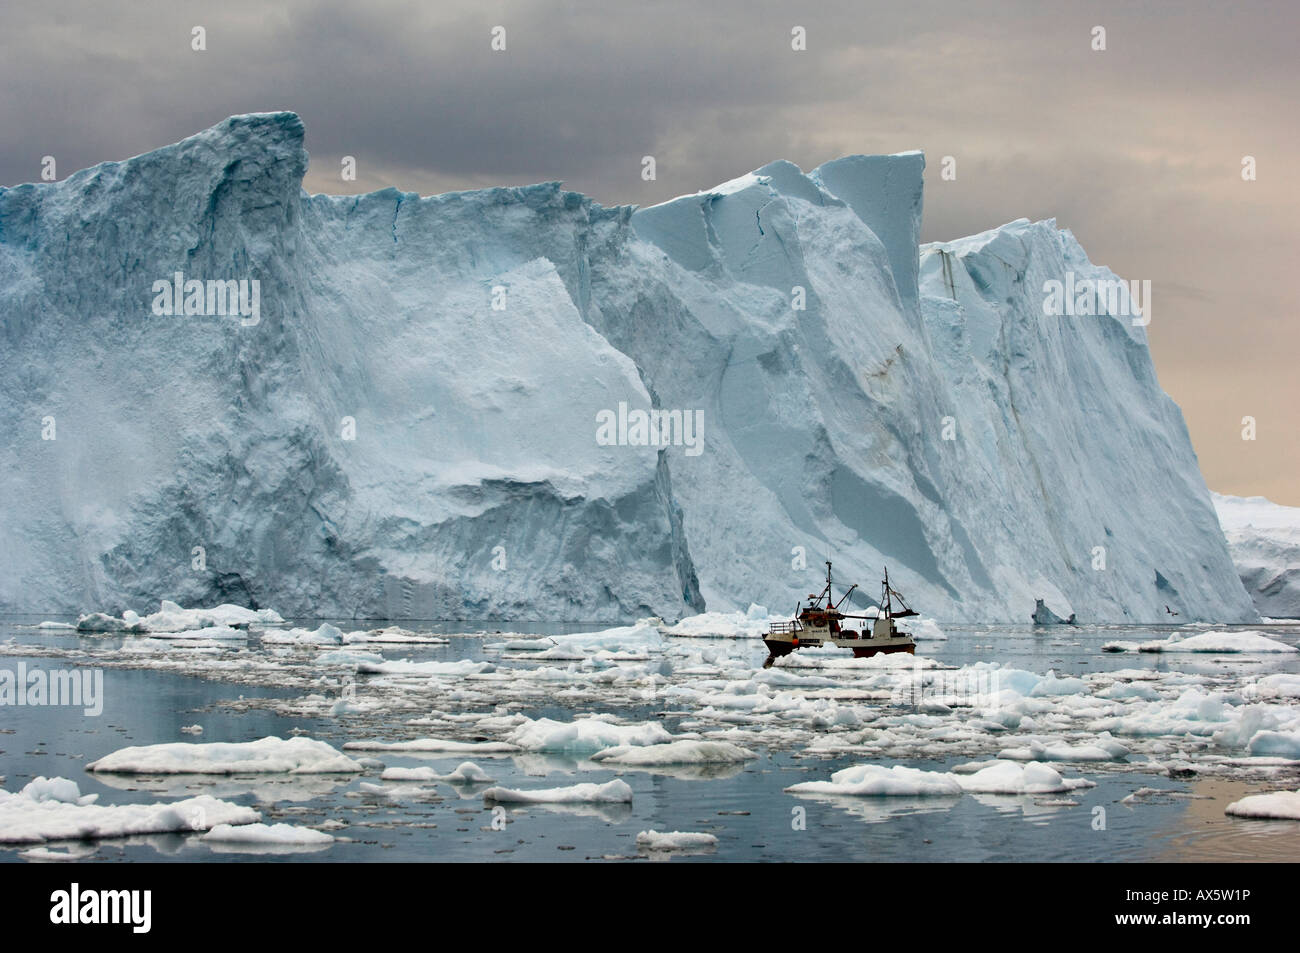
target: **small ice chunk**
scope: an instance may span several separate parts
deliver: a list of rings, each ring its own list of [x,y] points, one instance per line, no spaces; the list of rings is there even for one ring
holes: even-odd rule
[[[633,798],[633,791],[627,783],[619,778],[603,784],[581,783],[569,786],[545,789],[519,790],[497,787],[490,788],[483,792],[485,802],[512,803],[630,803]]]
[[[658,721],[623,724],[611,723],[606,716],[590,716],[569,722],[560,722],[545,718],[529,719],[514,729],[508,737],[511,742],[526,750],[576,754],[586,754],[617,746],[633,746],[663,744],[673,740],[672,736]]]
[[[727,742],[681,740],[672,742],[642,746],[622,745],[599,750],[590,756],[592,761],[644,766],[655,765],[740,763],[758,757],[752,751]]]
[[[995,760],[970,775],[954,775],[961,788],[968,792],[998,794],[1049,794],[1095,786],[1094,782],[1081,778],[1065,778],[1051,766],[1038,762],[1021,763],[999,760]]]
[[[649,830],[638,833],[636,840],[637,846],[652,850],[684,850],[696,848],[714,847],[717,843],[717,836],[708,833],[675,831],[671,832],[660,832]]]
[[[1266,819],[1300,820],[1300,791],[1280,791],[1266,794],[1250,795],[1228,805],[1224,812],[1228,815],[1247,818]]]
[[[834,772],[830,781],[815,781],[798,783],[784,789],[789,793],[862,796],[953,796],[963,794],[962,784],[950,774],[943,772],[934,772],[897,765],[890,767],[878,765],[857,765]]]
[[[260,823],[236,825],[218,824],[200,838],[206,842],[216,842],[263,845],[320,845],[333,843],[335,839],[332,835],[312,829],[283,823],[271,825]]]
[[[484,770],[472,762],[467,761],[461,763],[457,768],[440,779],[454,783],[481,783],[495,781]]]
[[[381,780],[390,781],[442,781],[452,783],[478,783],[491,782],[496,780],[472,761],[464,761],[451,772],[445,775],[440,774],[431,767],[423,766],[411,768],[405,767],[388,767],[381,773]]]

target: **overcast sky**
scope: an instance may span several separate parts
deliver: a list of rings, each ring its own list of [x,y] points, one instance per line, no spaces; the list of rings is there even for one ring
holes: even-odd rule
[[[1300,8],[1285,2],[989,2],[946,0],[889,2],[561,2],[294,0],[5,2],[0,17],[0,186],[39,179],[41,156],[56,156],[59,177],[100,161],[128,157],[184,138],[235,113],[290,108],[303,116],[311,160],[309,191],[365,191],[390,185],[420,193],[558,179],[605,204],[649,204],[719,183],[780,157],[808,169],[839,155],[923,149],[928,157],[923,240],[951,239],[1022,217],[1051,218],[1074,231],[1094,262],[1153,284],[1152,348],[1162,385],[1183,408],[1210,488],[1300,505],[1295,269],[1300,265],[1296,37]],[[358,180],[344,183],[338,174],[342,155],[357,156]],[[640,179],[643,155],[657,157],[657,180]],[[957,179],[940,180],[940,159],[955,156]],[[492,27],[505,26],[506,52],[491,51]],[[794,26],[806,28],[807,51],[790,49]],[[190,49],[194,26],[206,28],[206,52]],[[1245,415],[1257,420],[1257,440],[1240,439]],[[1242,181],[1242,158],[1256,159],[1257,181]],[[1106,50],[1092,50],[1094,26],[1105,27]]]

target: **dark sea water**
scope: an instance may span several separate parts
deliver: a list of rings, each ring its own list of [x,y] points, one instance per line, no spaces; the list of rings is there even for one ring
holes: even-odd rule
[[[84,765],[121,747],[168,742],[246,741],[298,731],[341,748],[352,737],[336,718],[279,714],[263,700],[300,696],[301,691],[158,670],[108,667],[103,670],[106,702],[102,716],[88,717],[75,708],[0,707],[0,786],[13,792],[36,776],[70,778],[102,804],[172,800],[204,793],[257,808],[265,821],[311,826],[337,820],[335,843],[322,849],[255,853],[207,845],[195,834],[174,834],[52,845],[92,862],[137,861],[577,861],[605,858],[692,861],[1077,861],[1300,860],[1300,822],[1240,820],[1223,815],[1226,803],[1261,789],[1260,782],[1217,777],[1184,779],[1077,766],[1097,787],[1062,795],[813,799],[783,792],[791,783],[820,779],[863,758],[807,756],[798,751],[761,751],[759,760],[723,769],[615,772],[583,759],[530,755],[471,758],[506,787],[556,786],[622,777],[635,791],[631,806],[533,806],[510,810],[503,830],[494,829],[479,786],[434,785],[434,795],[400,800],[360,792],[362,783],[379,783],[377,771],[354,775],[147,778],[90,774]],[[1258,665],[1260,673],[1300,670],[1294,658],[1255,660],[1101,653],[1107,640],[1160,638],[1172,630],[1089,627],[1052,629],[945,626],[949,641],[922,643],[919,651],[952,666],[987,661],[1062,676],[1118,668],[1213,672],[1225,665]],[[93,664],[120,641],[13,623],[0,624],[0,667],[59,668]],[[636,834],[646,830],[712,832],[719,840],[715,849],[666,855],[638,851]],[[387,647],[384,654],[419,659],[483,658],[484,638],[456,637],[447,646]],[[467,757],[383,754],[376,754],[388,766],[428,765],[445,774]],[[966,756],[903,763],[935,772],[971,759]],[[1295,626],[1252,626],[1294,645],[1300,632]],[[567,720],[576,710],[557,704],[524,713]],[[654,707],[630,706],[615,713],[637,721],[654,718]],[[21,847],[0,847],[0,861],[22,863]],[[1125,804],[1122,800],[1144,786],[1162,793]],[[467,631],[463,626],[419,626],[420,631]],[[181,726],[202,723],[202,736],[183,735]]]

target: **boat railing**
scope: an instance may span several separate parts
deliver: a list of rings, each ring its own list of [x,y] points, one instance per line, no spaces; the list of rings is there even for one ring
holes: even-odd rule
[[[775,622],[770,624],[770,634],[781,634],[796,633],[803,630],[803,625],[798,619],[790,622]]]

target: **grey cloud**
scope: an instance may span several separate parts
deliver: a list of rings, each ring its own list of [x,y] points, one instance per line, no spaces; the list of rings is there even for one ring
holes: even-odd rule
[[[1238,402],[1295,407],[1289,366],[1298,343],[1292,325],[1300,293],[1274,276],[1300,253],[1294,226],[1300,207],[1288,170],[1300,144],[1293,119],[1295,9],[1283,3],[1098,3],[1086,8],[1018,0],[976,4],[963,0],[921,0],[907,4],[732,2],[504,2],[389,0],[378,2],[70,2],[7,7],[0,27],[0,184],[33,181],[42,155],[55,155],[61,176],[99,161],[122,158],[178,140],[237,112],[292,108],[303,116],[313,160],[308,187],[348,192],[388,184],[423,190],[560,180],[606,204],[654,202],[718,183],[780,157],[810,168],[840,154],[925,149],[929,159],[923,239],[947,239],[1023,217],[1053,218],[1075,231],[1096,262],[1165,287],[1168,304],[1149,332],[1164,384],[1184,407],[1209,483],[1225,492],[1261,492],[1300,505],[1296,428],[1277,428],[1253,450],[1254,478],[1242,475],[1240,439],[1213,409]],[[1257,155],[1261,181],[1242,184],[1237,170],[1242,154]],[[339,156],[359,158],[358,182],[338,181]],[[190,51],[190,28],[199,23],[208,30],[208,52]],[[1093,25],[1106,26],[1108,51],[1095,54],[1088,45]],[[489,51],[489,29],[507,27],[508,52]],[[790,51],[790,28],[807,27],[809,51]],[[939,180],[939,158],[957,157],[957,181]],[[640,157],[658,158],[658,180],[640,180]]]

